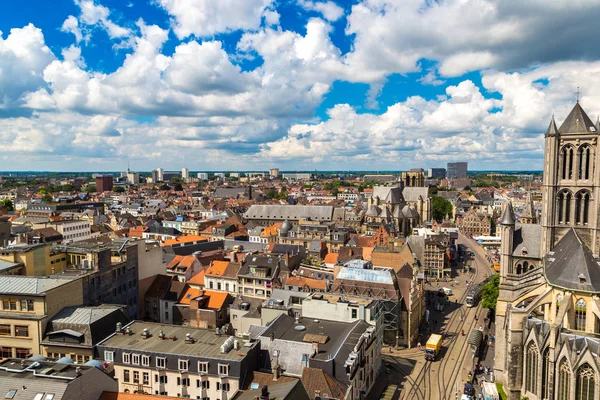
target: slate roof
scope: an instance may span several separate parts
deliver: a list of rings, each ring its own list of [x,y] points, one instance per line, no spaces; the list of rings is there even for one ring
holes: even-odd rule
[[[515,225],[515,216],[512,204],[512,202],[508,202],[508,203],[505,209],[501,220],[499,223],[501,225]]]
[[[275,220],[285,220],[296,221],[301,218],[310,218],[314,220],[325,221],[331,221],[333,214],[333,206],[314,206],[292,205],[252,205],[244,215],[244,219]]]
[[[548,253],[544,259],[546,279],[550,285],[576,291],[600,293],[600,259],[597,255],[593,255],[591,251],[586,245],[578,236],[575,230],[571,229],[566,234],[555,246],[552,251]]]
[[[371,198],[374,199],[378,196],[382,203],[399,204],[404,203],[404,199],[401,187],[393,186],[374,186]]]
[[[549,136],[555,135],[558,133],[558,129],[553,115],[550,123],[548,128],[546,132],[546,135]]]
[[[581,106],[579,102],[577,102],[573,109],[562,124],[559,129],[559,134],[580,133],[596,133],[597,131],[596,126],[585,112]]]
[[[526,257],[537,258],[541,258],[541,246],[542,226],[538,224],[516,224],[513,240],[513,256],[524,257],[523,250],[527,251]]]
[[[410,202],[417,202],[420,196],[425,201],[428,197],[428,187],[405,187],[402,192],[403,198],[404,196],[405,201]]]
[[[309,400],[310,398],[302,382],[296,380],[280,379],[288,377],[281,377],[278,381],[274,381],[268,385],[268,399],[273,400]],[[234,398],[234,400],[254,400],[261,397],[262,391],[262,384],[259,388],[238,392]]]
[[[66,343],[53,342],[48,339],[47,335],[59,333],[66,333],[72,336],[79,336],[72,333],[74,332],[84,336],[84,340],[80,345],[91,347],[103,340],[115,331],[116,323],[121,322],[123,326],[130,322],[129,318],[124,314],[120,306],[103,305],[99,306],[76,306],[63,308],[48,324],[44,343],[48,343],[54,345],[70,345]]]

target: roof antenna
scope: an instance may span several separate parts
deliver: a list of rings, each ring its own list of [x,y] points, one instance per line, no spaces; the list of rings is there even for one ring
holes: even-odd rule
[[[579,87],[578,85],[577,90],[575,93],[576,95],[576,99],[577,103],[579,103],[581,92]]]

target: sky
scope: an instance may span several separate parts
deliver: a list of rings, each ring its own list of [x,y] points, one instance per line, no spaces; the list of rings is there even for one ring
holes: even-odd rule
[[[559,125],[575,104],[579,87],[580,102],[594,122],[600,113],[600,47],[595,28],[600,18],[600,0],[219,0],[19,0],[0,4],[0,170],[102,171],[167,169],[216,170],[264,170],[274,166],[284,170],[400,170],[418,167],[443,167],[450,161],[467,161],[471,170],[540,170],[543,163],[543,136],[553,114]]]

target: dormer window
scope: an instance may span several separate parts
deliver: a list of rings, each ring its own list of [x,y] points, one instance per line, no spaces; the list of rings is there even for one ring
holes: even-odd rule
[[[585,284],[587,280],[586,281],[586,277],[582,274],[579,274],[578,279],[579,277],[579,283],[581,284]]]
[[[522,250],[522,255],[524,256],[528,255],[528,251],[526,247],[523,247]]]

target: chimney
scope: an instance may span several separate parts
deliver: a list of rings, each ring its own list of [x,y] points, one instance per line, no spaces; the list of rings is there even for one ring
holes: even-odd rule
[[[274,339],[274,334],[272,333],[270,333],[269,337],[270,341],[273,341]]]
[[[268,387],[265,385],[264,385],[261,390],[261,394],[260,399],[263,400],[269,400],[269,396]]]
[[[280,366],[279,364],[275,364],[273,367],[272,372],[273,376],[273,380],[276,381],[279,379],[280,375]]]

